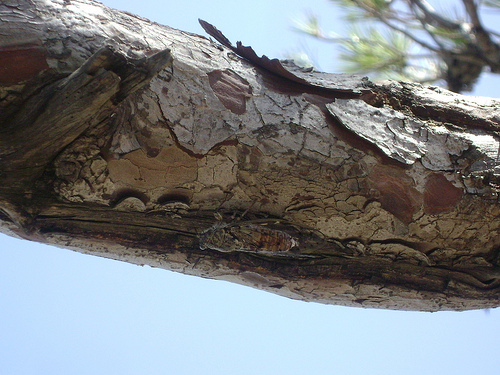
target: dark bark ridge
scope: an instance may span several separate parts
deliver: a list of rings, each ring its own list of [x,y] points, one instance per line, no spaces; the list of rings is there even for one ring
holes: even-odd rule
[[[204,23],[223,47],[199,36],[170,29],[89,1],[23,1],[0,4],[0,34],[9,36],[0,46],[0,174],[4,183],[0,191],[1,230],[9,234],[101,256],[244,284],[296,299],[354,306],[420,310],[460,310],[498,306],[500,285],[499,261],[498,146],[499,103],[492,99],[468,98],[439,89],[394,82],[377,85],[364,78],[303,71],[287,62],[258,57],[250,47],[234,46],[216,29]],[[216,224],[214,234],[229,234],[242,243],[241,249],[200,248],[200,235]],[[221,215],[224,224],[218,223],[214,213]]]

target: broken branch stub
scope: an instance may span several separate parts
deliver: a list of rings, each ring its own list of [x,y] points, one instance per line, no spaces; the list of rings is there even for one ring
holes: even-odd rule
[[[500,279],[499,267],[498,140],[494,132],[500,116],[496,100],[467,97],[404,83],[373,84],[365,78],[305,71],[290,63],[258,56],[250,47],[234,46],[208,23],[201,23],[223,46],[196,35],[178,31],[107,8],[93,1],[72,1],[69,6],[53,1],[16,1],[0,10],[0,33],[13,35],[0,50],[0,60],[17,73],[9,80],[0,80],[5,115],[1,116],[0,171],[8,184],[0,190],[2,231],[21,237],[138,264],[147,264],[188,274],[236,282],[297,299],[344,305],[412,310],[460,310],[498,306]],[[37,39],[32,55],[36,64],[15,67],[20,48]]]

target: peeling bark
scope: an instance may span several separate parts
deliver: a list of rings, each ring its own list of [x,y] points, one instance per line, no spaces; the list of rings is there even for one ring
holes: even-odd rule
[[[0,214],[1,230],[8,234],[100,256],[159,267],[198,276],[228,280],[296,299],[343,305],[412,310],[461,310],[499,306],[500,291],[499,236],[500,226],[498,140],[500,113],[498,100],[460,96],[444,90],[397,82],[376,85],[365,78],[303,71],[291,64],[258,56],[251,48],[232,44],[212,25],[201,23],[223,46],[202,37],[176,30],[110,9],[90,0],[72,1],[8,0],[0,5],[0,162]]]

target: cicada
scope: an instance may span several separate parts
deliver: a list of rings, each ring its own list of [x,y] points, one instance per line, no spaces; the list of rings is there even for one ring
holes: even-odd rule
[[[298,240],[287,233],[283,231],[256,224],[248,223],[238,223],[234,224],[222,223],[218,223],[203,232],[199,235],[200,249],[211,249],[223,252],[231,252],[236,251],[285,255],[291,250],[298,247]]]

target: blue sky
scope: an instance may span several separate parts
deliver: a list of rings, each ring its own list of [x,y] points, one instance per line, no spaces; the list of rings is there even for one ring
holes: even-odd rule
[[[106,374],[260,374],[370,374],[448,374],[497,373],[500,366],[498,346],[500,310],[427,313],[359,309],[299,302],[226,282],[202,279],[148,267],[141,267],[11,238],[0,235],[0,375],[49,374],[95,375]],[[274,57],[300,46],[308,40],[291,32],[291,18],[298,17],[309,9],[317,11],[325,23],[341,27],[334,8],[326,1],[308,1],[283,0],[243,2],[227,1],[181,1],[175,2],[106,0],[105,4],[184,30],[204,34],[196,19],[201,17],[214,24],[233,41],[240,40],[256,49],[257,53]],[[311,48],[324,70],[335,71],[334,55],[326,45],[314,44]],[[476,91],[485,96],[496,96],[498,81],[485,78]]]

